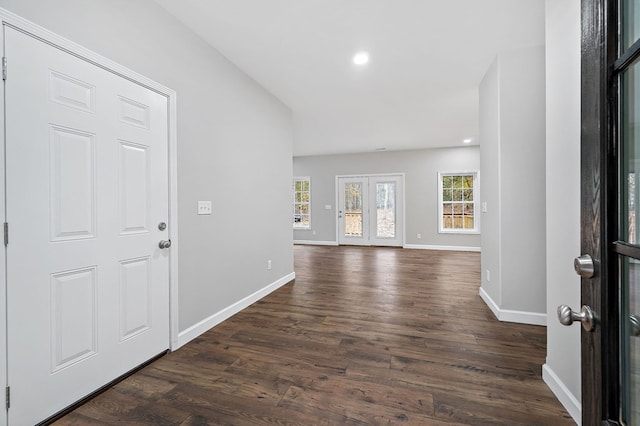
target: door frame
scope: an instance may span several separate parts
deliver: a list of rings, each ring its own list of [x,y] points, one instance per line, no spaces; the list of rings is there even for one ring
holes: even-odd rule
[[[404,172],[399,172],[395,173],[375,173],[369,174],[365,173],[359,174],[355,174],[335,175],[335,204],[336,208],[335,225],[336,245],[339,245],[340,237],[340,230],[338,213],[340,200],[339,178],[367,178],[374,177],[372,178],[385,177],[400,177],[401,183],[401,191],[400,191],[402,198],[402,221],[401,230],[402,244],[399,246],[403,248],[406,243],[406,196],[405,185],[406,181]]]
[[[82,46],[0,7],[0,18],[2,22],[3,30],[0,34],[0,41],[4,47],[4,29],[6,25],[18,31],[25,33],[61,50],[162,95],[167,98],[168,144],[169,200],[168,223],[169,234],[172,244],[169,255],[169,280],[170,326],[168,347],[173,350],[179,347],[178,336],[178,255],[179,241],[178,237],[177,172],[177,95],[175,91]],[[0,346],[0,364],[6,367],[0,367],[0,384],[8,385],[7,374],[6,295],[7,286],[5,261],[0,261]],[[6,218],[5,192],[6,184],[4,166],[4,149],[0,151],[0,208]],[[0,101],[0,121],[3,129],[5,125],[5,103]],[[6,247],[0,243],[0,257],[6,260]],[[11,59],[8,57],[7,78],[11,79]],[[4,100],[4,84],[0,84],[0,98]],[[0,416],[0,425],[6,424],[6,416]],[[2,147],[6,144],[4,132],[1,134]]]
[[[596,265],[594,277],[581,279],[581,304],[590,306],[597,313],[597,323],[593,332],[581,330],[582,425],[617,424],[620,395],[618,387],[618,351],[603,351],[604,347],[619,348],[618,324],[618,294],[616,281],[618,276],[617,255],[610,246],[610,242],[615,241],[618,227],[617,166],[617,95],[612,97],[612,92],[618,92],[617,82],[613,81],[613,64],[617,57],[617,2],[606,0],[581,0],[581,7],[581,161],[581,253],[591,255]]]

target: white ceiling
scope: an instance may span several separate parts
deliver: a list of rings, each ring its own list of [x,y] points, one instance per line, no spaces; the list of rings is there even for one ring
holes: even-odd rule
[[[372,151],[381,148],[389,150],[457,146],[467,137],[478,143],[478,85],[497,53],[526,46],[542,45],[544,41],[544,0],[173,0],[155,0],[292,109],[294,116],[294,155],[304,155]],[[360,68],[352,63],[352,56],[361,49],[370,52],[370,64]]]

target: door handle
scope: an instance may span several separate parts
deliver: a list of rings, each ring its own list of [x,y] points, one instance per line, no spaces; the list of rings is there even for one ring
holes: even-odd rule
[[[160,249],[166,249],[170,247],[171,245],[171,240],[161,240],[158,245]]]
[[[574,321],[578,321],[582,323],[583,329],[590,332],[595,329],[596,315],[594,311],[587,305],[583,305],[580,312],[575,312],[567,305],[562,305],[558,306],[557,311],[558,319],[561,324],[567,326],[572,325]]]
[[[589,254],[585,254],[575,258],[574,263],[574,268],[577,274],[584,278],[591,278],[594,276],[595,270],[594,262],[592,258]]]

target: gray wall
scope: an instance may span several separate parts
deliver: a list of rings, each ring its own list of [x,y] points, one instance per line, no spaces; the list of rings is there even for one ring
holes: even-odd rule
[[[488,109],[481,114],[480,140],[481,144],[481,173],[484,180],[482,200],[487,203],[487,213],[483,213],[482,252],[482,287],[501,311],[507,311],[516,319],[519,315],[524,323],[537,316],[540,321],[546,312],[545,259],[546,242],[545,225],[545,53],[543,45],[500,54],[481,83],[480,90],[481,107]],[[491,282],[486,278],[489,269]]]
[[[580,254],[580,34],[580,0],[546,0],[546,37],[547,109],[546,176],[547,208],[546,223],[547,244],[546,251],[547,273],[547,310],[549,314],[547,329],[547,356],[543,376],[575,419],[580,419],[579,409],[581,398],[580,326],[565,327],[560,325],[554,316],[558,305],[567,304],[577,310],[580,306],[580,280],[573,270],[573,258]]]
[[[311,176],[311,230],[294,230],[294,240],[330,242],[336,242],[336,206],[335,181],[336,175],[392,173],[398,172],[405,173],[406,239],[405,244],[470,247],[480,247],[480,235],[438,234],[438,223],[437,172],[444,171],[480,170],[479,148],[475,146],[457,148],[365,153],[358,154],[294,157],[293,164],[294,176]],[[480,175],[480,191],[483,191],[483,176]],[[325,210],[325,205],[332,205],[332,210]],[[416,234],[421,234],[422,238],[418,239]]]
[[[498,59],[495,59],[482,81],[479,89],[480,99],[479,117],[481,148],[481,171],[483,182],[482,202],[486,203],[487,211],[482,213],[483,236],[481,242],[483,249],[483,253],[481,257],[482,269],[482,287],[498,306],[502,304],[501,229],[500,190],[500,157],[498,152],[500,137],[500,112]],[[490,270],[490,275],[486,272]]]
[[[286,107],[217,52],[151,0],[60,0],[55,2],[36,0],[0,0],[0,6],[55,32],[177,91],[178,142],[179,280],[179,328],[183,330],[294,271],[293,264],[290,212],[292,164],[292,114]],[[213,216],[196,216],[197,200],[213,200]],[[273,261],[273,269],[267,272],[266,263],[269,258]]]

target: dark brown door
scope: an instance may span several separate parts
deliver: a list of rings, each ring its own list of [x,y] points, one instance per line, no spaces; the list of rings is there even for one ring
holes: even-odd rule
[[[582,252],[594,258],[595,272],[591,278],[586,270],[582,280],[582,317],[588,317],[589,306],[595,315],[594,328],[582,330],[582,403],[583,425],[619,424],[640,426],[640,336],[640,266],[640,222],[637,211],[640,195],[640,59],[640,3],[633,0],[582,0],[582,151],[581,156]]]

